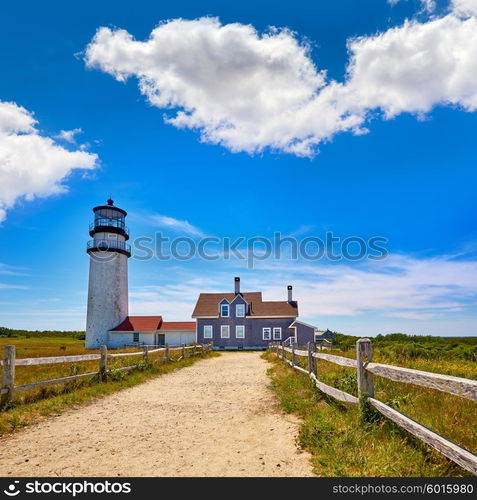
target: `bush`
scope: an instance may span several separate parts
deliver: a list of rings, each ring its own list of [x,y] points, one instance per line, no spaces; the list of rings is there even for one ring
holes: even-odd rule
[[[79,340],[85,340],[85,332],[81,331],[33,331],[17,329],[12,329],[0,326],[0,337],[15,338],[21,337],[30,338],[55,337],[53,338],[64,337],[68,337],[73,338]]]

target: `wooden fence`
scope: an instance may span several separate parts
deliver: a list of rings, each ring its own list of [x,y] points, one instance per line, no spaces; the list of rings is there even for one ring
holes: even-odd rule
[[[431,388],[457,396],[477,401],[477,381],[464,378],[456,377],[372,362],[373,353],[371,340],[366,338],[357,340],[356,347],[356,359],[316,352],[316,344],[309,342],[307,350],[299,350],[294,344],[290,348],[284,346],[280,343],[274,342],[270,344],[269,349],[295,369],[309,376],[319,390],[340,401],[352,404],[359,404],[364,411],[365,406],[370,405],[377,411],[411,434],[435,449],[465,469],[477,476],[477,456],[468,450],[454,443],[391,407],[374,398],[374,375],[382,376],[391,380]],[[352,395],[324,383],[318,380],[317,359],[356,369],[358,386],[358,398]],[[297,364],[297,357],[305,357],[309,360],[307,370]],[[286,356],[290,353],[290,359]]]
[[[107,371],[108,359],[120,357],[133,357],[141,356],[143,360],[147,361],[149,355],[164,350],[164,357],[157,358],[153,362],[170,362],[172,351],[181,351],[177,361],[200,352],[211,351],[212,344],[200,344],[188,346],[183,345],[173,348],[166,344],[164,347],[151,349],[146,345],[140,352],[108,353],[107,346],[101,346],[98,354],[94,354],[16,359],[16,349],[14,345],[4,346],[3,359],[0,363],[3,367],[2,374],[2,383],[0,387],[0,406],[2,407],[13,398],[15,393],[28,390],[47,385],[61,383],[98,376],[99,381],[105,380]],[[15,386],[15,366],[24,366],[88,361],[99,360],[99,371],[81,374]],[[117,368],[115,369],[122,371],[132,370],[138,367],[138,364]]]

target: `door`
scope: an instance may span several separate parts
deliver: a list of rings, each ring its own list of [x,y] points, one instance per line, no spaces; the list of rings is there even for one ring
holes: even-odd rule
[[[165,334],[156,334],[156,345],[163,346],[165,345]]]

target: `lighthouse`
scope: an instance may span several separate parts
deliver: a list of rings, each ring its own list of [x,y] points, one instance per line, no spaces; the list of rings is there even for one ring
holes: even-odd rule
[[[130,245],[126,243],[129,238],[129,231],[125,224],[126,211],[115,206],[112,199],[108,199],[107,204],[94,207],[94,222],[90,224],[89,233],[92,238],[87,245],[87,252],[90,258],[86,334],[86,348],[96,349],[101,345],[108,345],[109,330],[117,326],[128,317],[128,260],[131,255]]]

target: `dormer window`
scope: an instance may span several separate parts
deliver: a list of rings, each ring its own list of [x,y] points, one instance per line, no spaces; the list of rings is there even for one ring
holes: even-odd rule
[[[245,304],[237,304],[236,307],[236,317],[245,317]]]
[[[229,304],[221,304],[220,309],[222,318],[223,317],[229,317]]]

